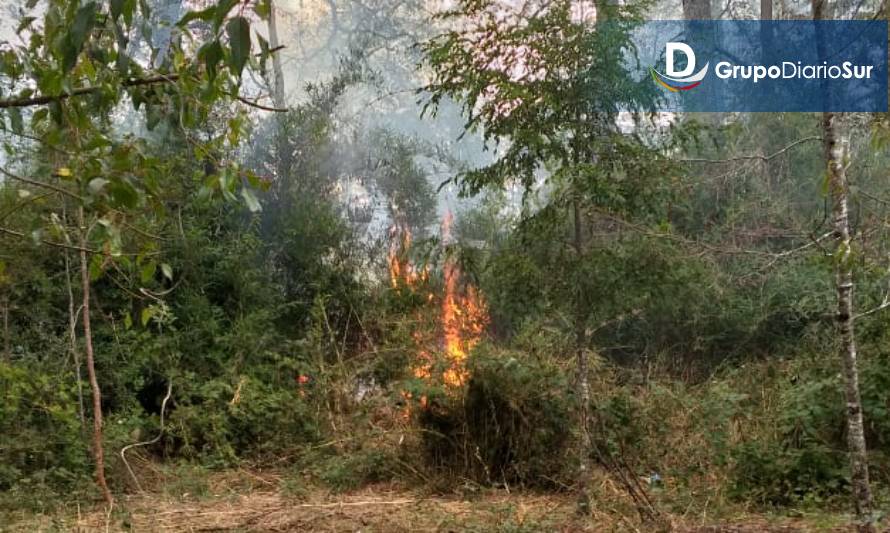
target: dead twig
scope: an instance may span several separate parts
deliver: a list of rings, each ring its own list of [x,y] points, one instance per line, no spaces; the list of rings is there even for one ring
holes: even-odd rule
[[[167,392],[162,402],[160,413],[160,425],[158,434],[151,440],[134,443],[123,447],[120,452],[120,456],[140,493],[143,491],[138,479],[127,460],[125,455],[127,451],[133,448],[157,443],[162,437],[164,430],[164,418],[166,405],[172,394],[172,378],[168,382]]]

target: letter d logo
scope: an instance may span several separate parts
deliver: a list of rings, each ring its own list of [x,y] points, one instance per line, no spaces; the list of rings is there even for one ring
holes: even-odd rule
[[[692,48],[688,44],[677,42],[668,42],[666,45],[666,75],[675,78],[683,78],[691,75],[694,71],[696,60],[695,54]],[[687,60],[686,67],[681,71],[675,70],[675,52],[681,52],[685,55]]]
[[[693,75],[696,64],[696,58],[693,50],[687,43],[673,42],[667,42],[665,51],[666,57],[666,75],[660,73],[650,66],[650,71],[653,78],[657,83],[672,92],[691,90],[699,85],[707,73],[709,62],[697,73]],[[676,71],[675,55],[678,51],[686,56],[686,67],[680,71]]]

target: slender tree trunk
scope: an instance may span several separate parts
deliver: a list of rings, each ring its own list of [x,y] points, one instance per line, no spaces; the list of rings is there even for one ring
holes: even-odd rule
[[[273,101],[276,108],[282,109],[286,107],[285,89],[282,65],[281,61],[280,50],[272,52],[273,78]],[[270,10],[268,23],[269,45],[271,49],[275,50],[280,46],[277,25],[277,15],[274,1],[270,0]]]
[[[866,445],[858,375],[857,351],[853,319],[853,281],[850,234],[848,216],[847,184],[844,163],[844,143],[837,138],[836,114],[825,112],[822,119],[822,127],[835,231],[838,243],[835,259],[835,269],[837,300],[837,313],[836,318],[841,339],[841,357],[844,369],[848,449],[850,457],[852,484],[855,508],[861,531],[873,531],[871,516],[873,502],[870,488]]]
[[[588,375],[589,367],[587,358],[584,313],[582,299],[578,295],[576,304],[575,319],[577,378],[578,418],[580,441],[578,479],[579,498],[577,512],[586,516],[591,510],[590,498],[588,484],[590,473],[590,466],[591,438],[589,430],[589,415],[590,391]],[[579,201],[576,197],[572,202],[573,220],[573,245],[576,256],[579,260],[583,252],[583,230]]]
[[[80,354],[77,348],[76,325],[77,321],[71,277],[70,266],[70,256],[66,249],[65,256],[65,266],[66,286],[68,297],[69,332],[69,346],[73,359],[75,367],[75,375],[77,386],[79,412],[82,428],[86,428],[85,408],[84,404],[82,380]]]
[[[3,326],[4,354],[5,359],[7,362],[11,361],[11,347],[9,327],[9,301],[8,296],[4,295],[2,301]]]
[[[273,76],[272,98],[275,108],[283,109],[287,108],[285,85],[280,50],[276,50],[280,45],[277,24],[277,10],[274,0],[270,0],[270,10],[268,22],[269,46],[276,51],[272,53]],[[289,184],[287,180],[290,172],[290,159],[289,146],[285,130],[285,117],[281,114],[277,115],[277,130],[275,134],[276,150],[277,150],[275,191],[280,197],[284,197]]]
[[[875,530],[872,521],[873,501],[869,482],[868,461],[858,375],[857,351],[854,328],[853,299],[853,265],[848,210],[848,188],[845,165],[846,138],[839,139],[838,114],[823,111],[822,126],[823,145],[837,246],[836,254],[834,258],[837,300],[837,312],[836,317],[841,343],[841,358],[844,369],[848,452],[850,457],[852,488],[854,503],[860,531],[870,532]],[[824,0],[812,0],[813,20],[826,19]],[[824,44],[817,32],[816,44],[820,54],[824,56]],[[827,92],[829,88],[827,84],[823,89]],[[830,95],[826,94],[826,104]]]
[[[105,476],[101,400],[101,392],[95,369],[90,318],[90,279],[88,259],[86,251],[87,241],[87,228],[85,224],[83,207],[81,205],[78,212],[80,247],[81,286],[83,294],[82,311],[82,321],[86,352],[86,363],[93,401],[93,452],[95,463],[95,474],[97,483],[107,504],[113,505],[113,497],[108,487]]]

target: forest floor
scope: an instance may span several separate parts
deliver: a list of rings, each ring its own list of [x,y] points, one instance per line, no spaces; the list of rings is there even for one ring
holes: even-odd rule
[[[487,489],[475,495],[433,495],[388,484],[372,485],[358,490],[335,494],[319,488],[289,487],[276,476],[240,470],[237,474],[238,483],[233,483],[231,473],[217,479],[194,494],[187,492],[151,491],[119,497],[111,513],[97,504],[93,509],[75,505],[45,515],[23,514],[9,519],[5,527],[0,523],[0,531],[23,532],[51,531],[84,532],[135,531],[142,532],[189,531],[336,532],[495,532],[668,531],[722,533],[821,531],[855,531],[840,516],[819,514],[787,517],[742,514],[717,518],[668,515],[662,526],[640,523],[636,517],[612,508],[594,505],[592,516],[580,518],[574,514],[575,500],[570,494],[546,494]],[[180,484],[179,491],[190,487]]]

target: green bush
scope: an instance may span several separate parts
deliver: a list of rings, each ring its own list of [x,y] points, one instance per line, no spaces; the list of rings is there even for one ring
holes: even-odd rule
[[[570,388],[560,368],[546,360],[524,358],[519,353],[495,352],[480,346],[469,360],[470,377],[463,394],[446,393],[428,395],[428,407],[418,410],[418,419],[423,431],[423,442],[427,460],[432,467],[441,472],[456,477],[468,478],[482,484],[505,483],[526,486],[549,486],[558,483],[566,466],[571,424],[571,403]]]
[[[15,489],[31,492],[47,489],[66,490],[89,477],[89,463],[77,407],[77,396],[72,384],[61,375],[0,362],[0,388],[3,392],[3,400],[0,405],[0,492]]]
[[[730,493],[738,498],[753,501],[762,505],[785,506],[806,500],[818,502],[847,490],[849,484],[846,454],[841,450],[830,448],[818,442],[809,442],[798,447],[786,447],[783,443],[754,441],[742,444],[735,449],[736,466],[734,470],[734,482]]]
[[[295,382],[290,389],[273,387],[259,380],[245,376],[234,386],[226,380],[215,379],[204,382],[192,391],[197,394],[191,399],[186,399],[170,415],[169,450],[187,457],[210,456],[222,465],[234,462],[238,457],[288,450],[316,439],[319,435],[314,414],[304,398],[300,396]]]
[[[332,489],[340,492],[358,488],[366,484],[387,481],[392,479],[403,470],[397,459],[386,450],[376,449],[367,449],[355,452],[345,456],[332,456],[320,463],[318,467],[314,469],[321,480]]]
[[[840,362],[830,357],[818,360],[799,359],[794,377],[783,385],[777,412],[775,432],[757,436],[742,443],[733,450],[733,492],[736,497],[750,499],[762,504],[784,505],[803,500],[820,500],[845,493],[849,488],[849,463],[847,457],[845,405]],[[860,377],[863,413],[866,424],[866,437],[874,461],[876,454],[890,439],[890,422],[887,415],[890,402],[890,368],[885,354],[880,352],[861,360]],[[863,353],[878,351],[864,345]]]

